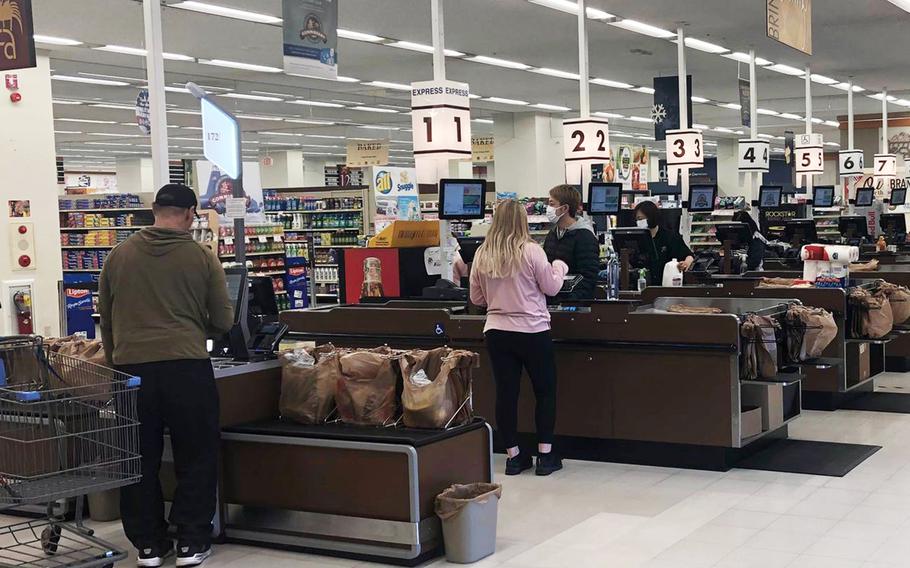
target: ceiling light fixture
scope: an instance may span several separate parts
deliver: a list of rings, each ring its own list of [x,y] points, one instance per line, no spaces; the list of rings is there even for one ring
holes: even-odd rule
[[[283,19],[275,16],[232,8],[195,1],[184,1],[169,5],[170,7],[194,11],[201,13],[226,17],[259,23],[272,24],[281,24]]]
[[[80,41],[67,38],[35,34],[33,36],[35,42],[45,44],[63,46],[78,46],[84,43]]]
[[[216,96],[227,98],[258,101],[269,102],[280,102],[284,100],[280,98],[272,96],[258,95],[239,93],[224,93]]]
[[[514,105],[519,106],[525,106],[529,104],[527,101],[520,100],[500,97],[487,97],[482,100],[490,102],[502,104]]]
[[[630,89],[634,87],[634,85],[628,83],[606,79],[600,78],[594,78],[589,81],[590,83],[608,87],[623,89]]]
[[[637,122],[648,123],[654,124],[653,123],[652,119],[646,117],[632,116],[626,116],[625,119]]]
[[[472,122],[483,124],[494,124],[494,120],[481,118],[474,118],[473,120],[472,118]]]
[[[831,86],[841,90],[846,91],[850,89],[849,83],[845,82],[841,82]],[[853,85],[852,88],[853,92],[862,92],[866,90],[862,87],[857,85]]]
[[[396,41],[385,45],[418,52],[433,54],[434,50],[433,46],[409,41]],[[465,54],[456,50],[448,49],[444,49],[444,54],[449,57],[463,57]]]
[[[54,133],[57,134],[83,134],[83,132],[81,131],[60,130],[59,130],[55,130]]]
[[[614,118],[624,118],[624,115],[616,113],[602,111],[598,111],[591,114],[599,117]]]
[[[59,99],[52,99],[52,103],[54,104],[67,105],[80,105],[84,103],[80,101],[67,100]]]
[[[227,60],[215,59],[208,60],[206,59],[199,59],[198,61],[200,64],[234,69],[268,73],[280,73],[284,71],[276,67],[239,62]]]
[[[284,121],[284,118],[280,117],[270,116],[255,115],[237,114],[235,117],[250,120],[276,121]]]
[[[147,50],[142,48],[138,48],[116,45],[105,45],[103,46],[91,48],[98,51],[101,51],[145,57],[147,56]],[[177,61],[194,61],[196,58],[187,55],[164,52],[162,55],[163,59]]]
[[[732,53],[725,54],[721,56],[727,58],[743,63],[750,64],[750,57],[748,53],[740,52],[734,52]],[[773,62],[763,58],[756,56],[755,61],[756,65],[761,66],[767,66],[772,64]]]
[[[759,114],[763,115],[776,116],[780,115],[780,113],[774,110],[770,109],[757,108],[756,111]]]
[[[467,58],[467,60],[490,65],[513,69],[524,70],[530,69],[530,66],[523,63],[492,57],[478,55]]]
[[[265,131],[263,132],[259,132],[259,134],[264,135],[278,136],[293,137],[300,137],[304,135],[299,133],[281,132]]]
[[[178,109],[168,109],[166,112],[170,114],[178,114],[189,115],[200,116],[202,112],[198,111]]]
[[[359,79],[352,77],[342,76],[338,75],[335,80],[339,82],[355,83],[359,83],[360,81]]]
[[[109,146],[113,146],[128,147],[133,145],[129,143],[104,142],[85,142],[85,144],[90,145]]]
[[[654,94],[656,90],[650,87],[641,86],[631,89],[634,91],[647,94]]]
[[[837,121],[827,120],[823,122],[825,125],[833,127],[838,128],[840,127],[840,123]]]
[[[167,86],[163,88],[166,92],[170,92],[186,94],[191,94],[189,90],[185,88]]]
[[[70,118],[55,118],[54,121],[69,122],[85,123],[94,124],[117,124],[117,121],[99,120],[92,119]]]
[[[814,82],[825,85],[833,85],[838,83],[838,80],[822,75],[818,74],[811,74],[810,79]]]
[[[88,105],[95,108],[101,108],[118,110],[122,110],[135,111],[135,106],[131,105],[122,104],[104,103],[95,103],[95,104]]]
[[[129,86],[130,83],[119,81],[103,79],[99,79],[84,77],[64,75],[52,75],[50,79],[59,81],[80,83],[109,86]]]
[[[294,104],[298,105],[315,107],[336,108],[344,108],[343,104],[327,102],[318,101],[298,100],[292,100],[284,101],[290,104]]]
[[[352,110],[356,110],[368,112],[381,113],[395,113],[399,112],[393,109],[374,107],[359,105],[352,107]]]
[[[685,37],[685,43],[686,47],[714,54],[726,53],[730,50],[722,46],[692,37]]]
[[[741,110],[741,105],[737,103],[722,103],[718,105],[718,106],[734,110]]]
[[[372,81],[364,83],[366,85],[389,89],[405,91],[410,91],[411,89],[410,85],[398,83],[383,81]]]
[[[359,125],[358,128],[366,129],[389,130],[400,130],[400,127],[385,126],[379,125]]]
[[[782,113],[778,116],[785,118],[799,121],[803,121],[805,119],[799,115],[792,113]]]
[[[631,31],[657,38],[661,38],[664,39],[676,37],[676,33],[632,19],[623,19],[612,23],[612,25]]]
[[[367,33],[339,28],[337,30],[337,34],[340,38],[376,43],[386,40],[382,37]]]
[[[546,68],[531,69],[532,72],[540,74],[559,78],[575,80],[579,80],[580,78],[579,74],[560,70],[556,69]]]
[[[336,122],[324,120],[309,119],[291,118],[285,119],[285,121],[290,123],[314,125],[329,126],[336,124]]]
[[[559,105],[555,105],[544,103],[537,103],[531,106],[533,106],[540,109],[556,111],[563,112],[571,110],[570,107],[561,106]]]
[[[578,6],[573,0],[529,0],[531,3],[536,4],[568,13],[578,15]],[[616,17],[605,11],[590,7],[586,7],[585,13],[589,19],[604,20]]]
[[[710,99],[698,96],[691,96],[690,98],[693,102],[702,104],[709,103]]]
[[[803,76],[805,72],[803,69],[799,69],[788,65],[777,63],[766,68],[783,74],[794,76]]]

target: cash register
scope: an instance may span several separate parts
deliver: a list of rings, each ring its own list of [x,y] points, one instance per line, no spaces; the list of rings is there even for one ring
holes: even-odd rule
[[[209,353],[215,359],[231,359],[237,361],[256,361],[274,358],[281,340],[287,332],[288,327],[277,320],[279,314],[271,277],[250,277],[246,269],[242,267],[225,268],[228,295],[234,306],[234,322],[230,331],[213,342]]]

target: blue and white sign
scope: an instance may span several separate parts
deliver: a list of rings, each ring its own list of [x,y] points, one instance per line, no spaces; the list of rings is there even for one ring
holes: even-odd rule
[[[212,102],[204,97],[201,101],[204,153],[205,157],[231,179],[238,179],[241,172],[240,131],[238,122],[235,118]]]
[[[292,75],[300,75],[333,80],[337,78],[337,44],[338,0],[283,0],[283,51],[285,72]]]
[[[149,89],[140,89],[136,102],[136,122],[143,134],[147,135],[151,134],[150,109]]]

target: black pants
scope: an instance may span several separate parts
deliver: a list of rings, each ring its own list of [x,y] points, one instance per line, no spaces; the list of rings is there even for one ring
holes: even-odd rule
[[[497,428],[507,449],[518,445],[518,404],[522,373],[522,369],[526,370],[530,378],[536,399],[535,421],[539,443],[552,444],[556,418],[556,366],[551,332],[525,333],[494,330],[485,332],[485,340],[491,360],[496,389],[496,414]]]
[[[138,399],[138,411],[140,422],[140,447],[142,458],[142,481],[121,490],[121,513],[125,534],[138,549],[152,546],[167,538],[168,526],[164,519],[164,500],[159,478],[163,447],[164,429],[168,428],[172,446],[177,484],[169,520],[176,528],[180,542],[204,545],[211,542],[212,522],[215,513],[219,441],[220,437],[218,396],[211,361],[206,360],[178,360],[120,366],[120,370],[142,378]]]

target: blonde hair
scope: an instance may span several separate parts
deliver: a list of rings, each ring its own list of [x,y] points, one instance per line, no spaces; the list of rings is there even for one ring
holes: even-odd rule
[[[494,278],[505,278],[513,276],[520,269],[523,258],[523,248],[531,239],[528,228],[527,214],[523,206],[515,200],[504,200],[497,205],[493,215],[492,222],[483,244],[478,248],[472,266],[472,270]]]

